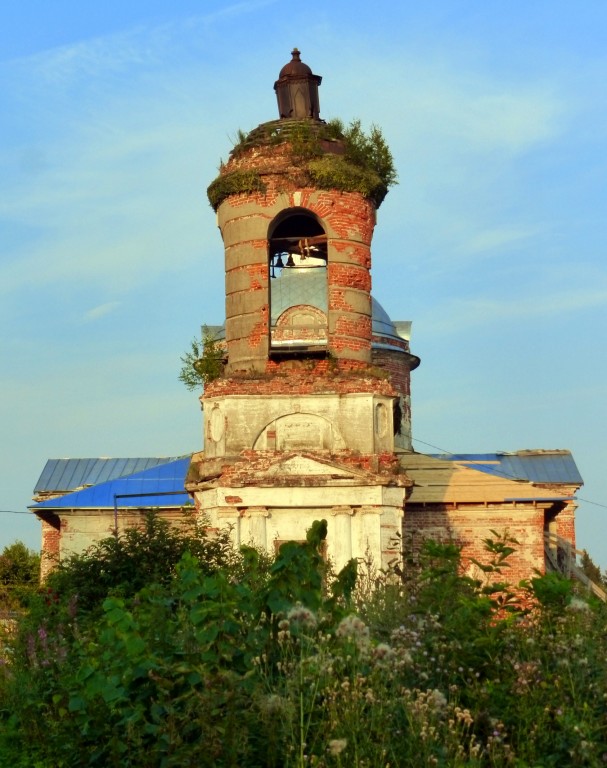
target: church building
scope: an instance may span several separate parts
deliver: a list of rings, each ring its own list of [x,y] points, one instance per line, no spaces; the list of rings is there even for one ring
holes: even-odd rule
[[[186,500],[215,530],[228,526],[235,544],[252,544],[273,553],[286,540],[302,540],[314,520],[327,520],[327,556],[338,570],[352,557],[369,559],[378,567],[385,567],[426,538],[454,541],[461,546],[466,569],[475,570],[470,558],[482,558],[482,539],[506,530],[520,542],[510,575],[514,581],[548,568],[561,541],[575,546],[574,495],[583,481],[568,450],[521,451],[513,454],[424,455],[412,449],[410,379],[420,360],[410,350],[410,322],[391,320],[371,291],[372,241],[378,207],[387,193],[393,171],[380,133],[361,138],[358,129],[320,118],[319,89],[322,78],[303,63],[296,48],[274,84],[279,117],[255,128],[236,145],[208,191],[224,244],[226,322],[216,338],[222,364],[206,372],[202,403],[204,414],[204,449],[193,456],[140,460],[132,472],[118,468],[98,483],[76,463],[96,460],[73,460],[73,479],[65,478],[62,489],[50,487],[42,473],[32,509],[43,522],[43,552],[58,557],[86,546],[152,507],[173,518]]]

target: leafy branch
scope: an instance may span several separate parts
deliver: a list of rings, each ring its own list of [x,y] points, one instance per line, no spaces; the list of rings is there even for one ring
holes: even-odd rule
[[[224,368],[224,351],[221,344],[207,326],[203,326],[201,339],[194,338],[191,343],[190,349],[181,357],[182,367],[178,378],[190,391],[202,388],[222,375]]]

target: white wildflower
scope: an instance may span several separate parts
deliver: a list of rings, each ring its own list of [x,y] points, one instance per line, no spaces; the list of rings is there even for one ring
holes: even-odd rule
[[[578,611],[589,611],[590,607],[587,602],[577,597],[573,597],[571,601],[568,606],[567,606],[569,610]]]
[[[393,648],[384,643],[379,643],[373,650],[373,657],[380,667],[390,664],[395,658],[396,654]]]
[[[314,629],[317,624],[317,619],[313,612],[299,603],[288,612],[286,619],[289,624],[298,624],[305,629]]]
[[[435,709],[441,709],[447,706],[447,699],[443,693],[439,689],[434,689],[430,694],[429,698],[429,702],[434,705]]]
[[[329,741],[328,747],[328,751],[331,756],[337,756],[346,749],[347,745],[347,739],[333,739]]]
[[[342,619],[335,632],[337,637],[352,640],[361,649],[366,648],[369,644],[369,629],[363,621],[357,616],[352,614]]]

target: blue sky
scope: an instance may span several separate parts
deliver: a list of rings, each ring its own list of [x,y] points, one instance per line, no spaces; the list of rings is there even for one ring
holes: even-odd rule
[[[412,350],[423,359],[413,378],[413,429],[417,451],[484,452],[537,448],[570,448],[585,480],[578,515],[578,544],[607,568],[607,453],[605,405],[607,398],[607,89],[606,4],[594,1],[427,2],[309,2],[291,5],[273,0],[234,2],[23,2],[0,8],[0,398],[0,548],[18,538],[38,548],[39,524],[24,513],[47,457],[179,455],[202,447],[199,401],[178,382],[179,358],[202,323],[223,322],[223,253],[221,239],[204,193],[237,132],[277,117],[273,84],[293,45],[322,78],[320,116],[380,124],[394,154],[400,181],[380,208],[373,248],[373,293],[395,320],[413,320]]]

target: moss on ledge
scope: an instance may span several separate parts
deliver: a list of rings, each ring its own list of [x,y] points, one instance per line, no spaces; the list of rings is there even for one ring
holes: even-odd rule
[[[233,195],[243,193],[249,193],[258,191],[265,192],[266,186],[262,179],[261,174],[256,170],[252,170],[240,171],[238,170],[218,176],[209,186],[207,190],[208,200],[215,211],[225,199]]]

